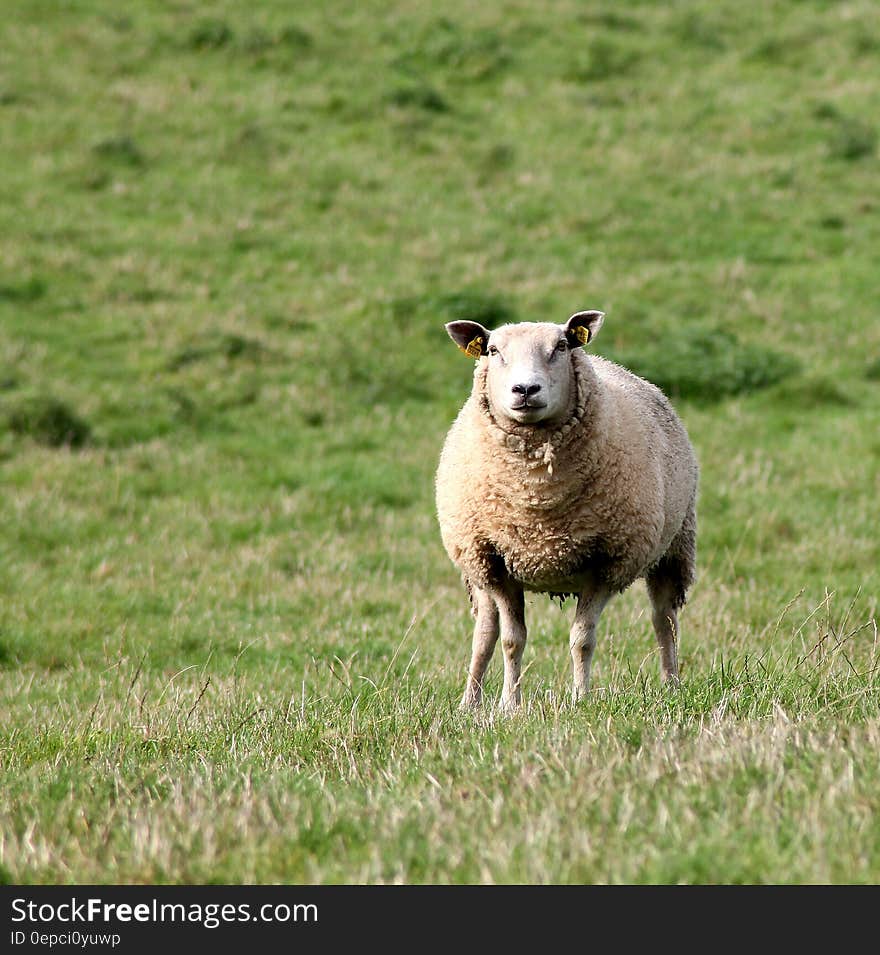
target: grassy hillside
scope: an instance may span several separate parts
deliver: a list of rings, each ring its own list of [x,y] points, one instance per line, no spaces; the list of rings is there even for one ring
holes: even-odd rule
[[[471,3],[232,3],[5,0],[0,42],[0,876],[17,882],[218,881],[877,881],[880,877],[880,726],[877,625],[880,507],[880,324],[878,320],[880,23],[874,3],[783,2]],[[472,367],[442,331],[448,319],[561,321],[582,307],[608,313],[594,349],[651,378],[673,397],[701,459],[699,581],[682,618],[682,690],[664,693],[642,584],[610,605],[603,618],[590,703],[570,707],[566,611],[531,597],[523,716],[458,714],[471,624],[462,587],[441,546],[433,512],[433,472],[445,431],[468,392]],[[489,690],[500,692],[500,661],[493,663]]]

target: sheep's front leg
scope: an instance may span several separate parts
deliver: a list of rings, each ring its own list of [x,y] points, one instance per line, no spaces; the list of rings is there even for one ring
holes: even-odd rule
[[[575,703],[584,699],[589,691],[592,660],[596,642],[596,627],[602,612],[611,595],[607,590],[585,590],[579,597],[574,621],[570,633],[570,648],[572,660],[574,685],[573,690],[573,698]]]
[[[521,707],[521,661],[526,642],[526,629],[524,611],[524,597],[522,588],[510,582],[504,588],[493,595],[498,609],[501,641],[504,655],[504,681],[500,707],[507,711],[513,711]]]
[[[490,595],[472,585],[471,594],[476,614],[476,619],[473,637],[472,652],[466,687],[461,703],[462,710],[480,706],[482,699],[482,684],[485,673],[494,651],[499,634],[499,616],[497,606]]]

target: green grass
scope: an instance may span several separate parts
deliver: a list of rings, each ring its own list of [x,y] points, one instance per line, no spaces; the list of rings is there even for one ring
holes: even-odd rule
[[[876,882],[880,877],[880,707],[877,630],[880,505],[880,334],[876,293],[880,208],[876,197],[880,27],[869,2],[676,3],[446,4],[260,3],[55,3],[9,0],[4,7],[0,75],[0,617],[0,875],[16,882],[569,882]],[[524,714],[458,714],[471,632],[464,591],[441,546],[433,512],[432,476],[444,433],[469,389],[471,369],[442,331],[448,320],[559,320],[590,306],[608,314],[594,348],[657,381],[674,397],[702,461],[698,581],[683,617],[682,690],[662,691],[642,585],[611,604],[603,617],[592,700],[577,710],[568,703],[567,615],[544,598],[530,598]],[[500,693],[498,660],[489,673],[490,696]]]

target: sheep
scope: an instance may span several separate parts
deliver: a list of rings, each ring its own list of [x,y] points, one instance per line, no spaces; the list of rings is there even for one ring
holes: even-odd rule
[[[665,395],[655,386],[611,361],[586,355],[583,346],[595,338],[605,318],[602,311],[582,311],[563,324],[522,322],[489,330],[474,321],[451,321],[445,329],[461,350],[476,360],[472,392],[446,436],[436,476],[436,505],[442,540],[450,559],[461,571],[475,619],[471,659],[461,706],[465,709],[481,705],[483,679],[500,634],[505,663],[501,708],[514,711],[521,706],[521,663],[527,635],[524,611],[524,590],[578,599],[570,638],[575,704],[588,695],[598,619],[609,600],[640,578],[646,578],[664,683],[678,685],[678,615],[695,576],[698,464],[686,430]]]

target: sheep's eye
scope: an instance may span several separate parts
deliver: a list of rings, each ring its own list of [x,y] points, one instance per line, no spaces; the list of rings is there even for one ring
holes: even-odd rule
[[[487,350],[489,355],[493,355],[493,356],[498,354],[498,350],[496,346],[492,345],[490,345]]]
[[[563,352],[567,350],[568,346],[567,342],[563,339],[558,342],[555,349],[556,352]]]

